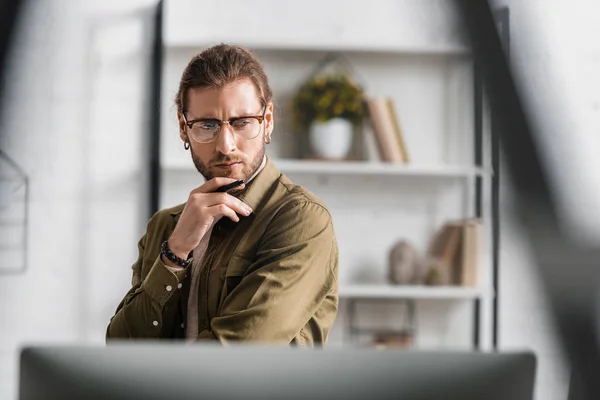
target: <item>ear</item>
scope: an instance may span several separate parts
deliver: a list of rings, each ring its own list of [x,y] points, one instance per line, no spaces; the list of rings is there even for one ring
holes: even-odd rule
[[[189,142],[187,135],[186,131],[187,133],[185,122],[180,112],[177,112],[178,122],[179,128],[179,132],[181,140],[185,142]]]
[[[268,137],[272,134],[274,127],[273,103],[271,102],[267,105],[265,113],[265,132]]]

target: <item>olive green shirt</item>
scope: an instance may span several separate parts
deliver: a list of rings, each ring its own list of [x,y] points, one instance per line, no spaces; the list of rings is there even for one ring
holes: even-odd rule
[[[292,183],[268,158],[265,167],[238,197],[254,210],[249,217],[240,216],[238,224],[224,217],[213,228],[203,260],[198,290],[198,340],[217,340],[224,343],[235,341],[251,341],[269,343],[283,343],[304,346],[324,345],[337,314],[338,304],[338,248],[331,217],[325,205],[309,191]],[[118,306],[107,328],[106,339],[185,339],[185,325],[190,282],[190,267],[174,272],[163,263],[160,256],[160,244],[169,238],[185,205],[181,205],[157,212],[148,223],[146,232],[138,243],[139,256],[133,267],[132,287]]]

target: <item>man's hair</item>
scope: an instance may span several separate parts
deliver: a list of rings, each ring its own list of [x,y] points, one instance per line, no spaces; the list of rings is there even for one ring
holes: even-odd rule
[[[251,51],[241,46],[220,44],[208,48],[194,56],[187,65],[182,75],[175,101],[178,110],[181,114],[186,110],[187,102],[187,94],[190,89],[199,88],[221,88],[228,84],[244,78],[250,79],[256,89],[263,107],[272,101],[273,94],[268,82],[267,76],[261,63]]]

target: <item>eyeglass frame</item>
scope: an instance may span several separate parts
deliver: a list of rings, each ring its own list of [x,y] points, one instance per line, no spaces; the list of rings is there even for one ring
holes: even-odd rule
[[[257,120],[260,126],[263,123],[266,117],[267,106],[265,106],[264,110],[262,115],[250,115],[242,116],[231,118],[227,120],[221,120],[217,118],[199,118],[188,121],[185,115],[185,111],[180,113],[183,119],[185,125],[191,130],[193,124],[197,122],[208,121],[217,121],[219,125],[219,128],[212,140],[205,142],[197,141],[192,135],[192,139],[197,142],[202,144],[206,144],[214,142],[218,137],[222,130],[224,125],[227,124],[231,126],[231,121],[236,121],[236,120],[252,118]],[[259,136],[260,132],[260,128],[257,134],[253,137],[248,139],[241,137],[242,139],[247,140],[252,140]],[[232,133],[237,136],[234,129],[232,129]]]

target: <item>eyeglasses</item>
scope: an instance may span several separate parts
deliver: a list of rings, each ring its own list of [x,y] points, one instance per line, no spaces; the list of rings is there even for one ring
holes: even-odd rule
[[[260,127],[264,120],[266,111],[266,106],[262,115],[242,116],[229,119],[224,121],[212,118],[204,118],[187,121],[184,113],[182,113],[183,120],[189,129],[191,138],[200,143],[209,143],[213,141],[217,138],[223,127],[227,123],[231,128],[234,134],[243,139],[248,140],[256,138],[260,132]]]

